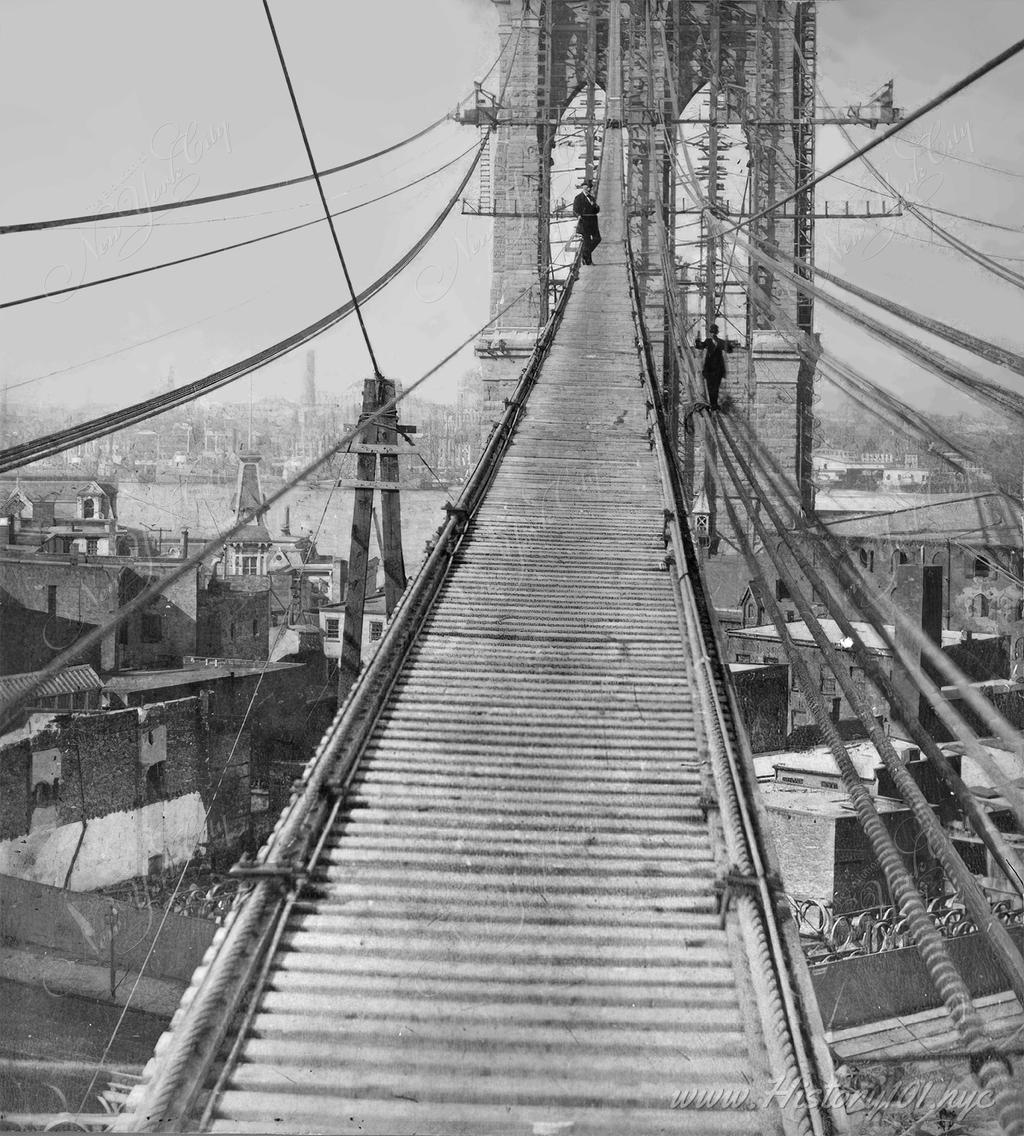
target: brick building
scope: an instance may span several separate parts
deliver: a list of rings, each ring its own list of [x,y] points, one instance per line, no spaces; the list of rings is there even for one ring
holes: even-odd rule
[[[215,574],[198,588],[195,654],[254,660],[267,659],[269,651],[270,619],[270,579],[265,575],[247,575],[219,576]]]
[[[90,631],[108,622],[113,615],[148,587],[169,575],[180,564],[177,560],[141,561],[128,557],[103,557],[82,561],[73,555],[39,554],[19,547],[0,550],[0,673],[16,673],[39,669]],[[197,575],[192,573],[167,585],[143,610],[134,613],[81,658],[102,673],[128,667],[176,665],[187,654],[195,654]]]
[[[249,738],[247,730],[219,730],[208,697],[191,697],[130,709],[33,717],[24,727],[0,739],[0,873],[76,890],[86,890],[161,871],[185,860],[196,848],[233,855],[248,836]]]
[[[21,546],[37,551],[86,555],[113,555],[120,551],[117,518],[117,490],[115,485],[105,482],[25,477],[12,481],[0,481],[0,547]]]
[[[727,637],[728,662],[768,666],[785,665],[789,673],[787,707],[788,718],[787,743],[797,745],[805,730],[808,742],[818,733],[812,715],[795,673],[788,665],[788,656],[772,623],[754,626],[730,628]],[[845,728],[848,737],[863,736],[859,721],[841,689],[833,671],[819,649],[805,623],[794,619],[786,625],[796,649],[806,664],[830,712],[833,721]],[[843,632],[834,620],[821,619],[822,628],[831,644],[847,662],[849,673],[855,684],[871,700],[874,696],[862,669],[858,666]],[[892,677],[892,655],[890,649],[869,623],[852,622],[869,653],[876,658],[886,677]],[[943,649],[959,649],[963,646],[960,632],[942,630]],[[891,717],[888,704],[871,702],[876,716]],[[987,638],[982,635],[974,645],[981,647]]]

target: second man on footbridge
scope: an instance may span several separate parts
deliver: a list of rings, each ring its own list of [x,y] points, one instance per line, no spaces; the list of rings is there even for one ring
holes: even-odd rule
[[[601,242],[598,220],[599,206],[593,193],[593,180],[584,181],[582,191],[576,195],[573,204],[573,212],[578,219],[577,230],[582,239],[582,264],[592,265],[592,252]]]

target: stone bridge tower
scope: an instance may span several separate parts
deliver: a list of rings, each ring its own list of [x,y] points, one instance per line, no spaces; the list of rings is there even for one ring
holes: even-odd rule
[[[697,170],[702,192],[715,204],[719,187],[715,166],[716,132],[728,126],[743,133],[750,159],[748,214],[760,211],[812,176],[814,167],[815,23],[813,0],[636,0],[620,3],[624,121],[629,141],[627,205],[647,324],[694,499],[707,492],[713,514],[718,483],[715,455],[700,426],[683,426],[691,397],[677,364],[671,337],[690,340],[716,319],[730,261],[735,283],[738,264],[749,295],[735,353],[723,392],[732,398],[734,412],[744,414],[799,491],[804,508],[812,508],[811,457],[816,346],[812,298],[749,259],[743,247],[715,237],[695,208],[678,155],[679,123],[693,97],[704,90],[707,139]],[[609,0],[492,0],[499,10],[503,99],[491,137],[490,169],[494,223],[492,313],[515,301],[477,345],[487,399],[497,408],[514,385],[549,309],[550,168],[554,135],[565,108],[591,80],[606,87]],[[814,201],[810,191],[751,225],[742,235],[801,266],[812,264]],[[688,211],[702,232],[698,251],[675,240],[676,224]],[[672,269],[672,295],[666,295],[664,266]]]

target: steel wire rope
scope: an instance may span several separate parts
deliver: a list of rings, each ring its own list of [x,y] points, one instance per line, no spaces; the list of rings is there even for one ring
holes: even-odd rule
[[[805,696],[835,758],[860,824],[870,843],[898,905],[908,921],[922,959],[932,981],[978,1067],[976,1075],[983,1088],[994,1092],[1000,1122],[1005,1132],[1013,1136],[1024,1134],[1024,1115],[1021,1110],[1020,1091],[1010,1077],[1007,1061],[996,1053],[970,992],[938,930],[934,925],[895,844],[861,780],[814,683],[808,666],[792,643],[781,609],[766,583],[756,555],[729,496],[724,497],[728,515],[778,635],[789,656]],[[757,525],[756,510],[747,513]]]
[[[1024,418],[1024,399],[1021,394],[990,380],[909,336],[898,334],[874,318],[832,295],[807,278],[796,273],[779,258],[747,243],[747,251],[754,260],[772,269],[802,290],[815,297],[878,340],[895,349],[948,383],[982,400],[1002,412]],[[914,313],[900,317],[921,326],[926,318]],[[890,301],[879,305],[889,310]],[[958,333],[966,339],[966,333]]]
[[[278,215],[316,207],[319,203],[314,200],[305,200],[294,204],[259,210],[255,209],[241,214],[230,214],[188,219],[164,219],[157,223],[150,219],[133,222],[115,222],[108,224],[71,225],[64,228],[69,232],[115,232],[145,230],[152,232],[170,231],[180,227],[215,225],[226,222]],[[387,178],[419,159],[425,158],[444,146],[449,139],[440,138],[418,153],[405,157],[376,176],[328,193],[328,200],[333,201],[350,196],[355,191],[378,186]]]
[[[987,701],[983,699],[971,688],[966,676],[938,649],[927,638],[920,629],[912,626],[911,631],[918,645],[928,656],[931,663],[941,669],[953,682],[971,709],[991,725],[995,725],[995,733],[1013,739],[1018,733]],[[787,324],[798,350],[803,354],[807,349],[806,338],[785,314],[777,309],[776,316],[782,318]],[[937,705],[935,699],[942,703],[941,692],[926,687],[926,694],[938,712],[948,723],[955,714]],[[684,151],[690,170],[690,192],[694,194],[699,204],[702,199],[699,185],[688,156]],[[978,748],[976,757],[984,765],[987,759],[990,773],[992,763],[986,754]],[[907,622],[898,610],[894,608],[894,618],[905,626]],[[879,614],[875,627],[884,635],[881,625],[883,621]],[[673,346],[678,358],[681,354],[681,349],[676,339]],[[670,89],[674,92],[671,73],[667,73]],[[1008,786],[1009,798],[1014,798],[1015,790]],[[965,730],[966,725],[956,716]],[[845,557],[845,550],[840,550],[840,554]],[[999,781],[1005,783],[1000,774]],[[894,644],[893,651],[898,654]]]
[[[393,152],[419,139],[449,120],[451,113],[446,113],[415,133],[381,150],[311,174],[260,185],[187,200],[148,205],[144,207],[49,220],[0,225],[0,235],[64,227],[90,222],[145,215],[241,197],[308,182],[316,176],[325,177],[366,163]],[[480,83],[487,79],[501,60],[507,47],[506,42]]]
[[[178,266],[257,244],[321,224],[329,218],[335,218],[374,204],[404,191],[441,173],[477,149],[477,142],[441,166],[403,185],[371,199],[330,213],[325,217],[320,217],[222,246],[137,269],[11,300],[0,301],[0,310],[11,308],[139,276],[163,269]]]
[[[379,379],[383,377],[365,321],[323,188],[321,176],[317,171],[316,163],[278,34],[272,16],[269,0],[263,0],[263,7],[276,50],[295,116],[324,213],[329,225],[333,242],[364,342],[373,368],[374,376]]]
[[[818,536],[818,549],[828,556],[830,566],[850,600],[865,616],[895,658],[908,669],[942,722],[956,738],[970,739],[974,732],[959,712],[953,709],[943,692],[908,651],[920,651],[926,663],[955,686],[967,705],[995,735],[1017,753],[1024,753],[1024,737],[993,704],[979,694],[968,677],[925,633],[922,628],[885,597],[866,587],[864,578],[835,534],[812,513],[805,516],[791,498],[792,492],[778,464],[747,426],[737,421],[751,455],[757,454],[762,475],[790,515],[794,528]],[[978,742],[969,742],[971,757],[978,761],[1000,790],[1024,826],[1024,794],[1001,772]],[[907,648],[898,637],[906,636],[912,647]]]
[[[193,400],[202,394],[228,384],[300,346],[345,318],[353,309],[349,302],[314,323],[252,356],[191,384],[106,416],[95,419],[69,431],[59,432],[0,452],[0,473],[56,453],[136,423],[163,411]],[[360,294],[361,301],[377,293],[408,266],[436,233],[458,201],[488,144],[489,136],[485,136],[478,145],[474,159],[446,206],[420,240],[383,275]],[[518,23],[508,72],[499,91],[498,102],[502,102],[520,44],[525,18],[525,10]],[[510,35],[498,56],[499,60],[512,37]]]
[[[1024,377],[1024,356],[998,346],[942,321],[936,320],[874,292],[859,286],[819,267],[808,266],[812,274],[845,291],[892,314],[905,321],[993,363],[1007,367]]]
[[[870,160],[865,156],[867,148],[857,148],[845,125],[841,123],[840,130],[845,140],[854,152],[850,156],[850,160],[859,157],[866,168],[880,185],[893,197],[900,201],[912,215],[946,243],[994,275],[1019,288],[1024,288],[1024,276],[1000,265],[987,255],[962,242],[947,230],[917,210],[916,205],[901,195]],[[801,47],[794,37],[793,42],[794,53],[805,75],[812,76]],[[815,91],[828,111],[833,112],[818,83],[814,78]],[[886,140],[884,136],[876,140],[874,144]],[[1019,51],[1021,43],[1013,46]],[[902,120],[904,126],[908,120]]]
[[[877,723],[862,690],[857,687],[800,588],[776,552],[768,544],[780,537],[813,591],[849,641],[855,660],[883,700],[891,707],[960,802],[979,835],[1018,894],[1024,897],[1024,865],[995,827],[921,723],[918,714],[899,691],[893,679],[886,675],[867,647],[860,632],[846,614],[842,600],[849,604],[849,595],[841,583],[827,583],[796,536],[796,531],[785,524],[769,493],[759,499],[776,535],[772,535],[763,523],[759,528],[765,547],[788,588],[802,597],[798,606],[807,627],[842,690],[923,831],[927,834],[929,845],[949,879],[963,897],[979,930],[992,916],[989,905],[916,783],[904,769],[903,761]],[[726,442],[750,486],[771,482],[751,446],[751,455],[745,458],[723,418],[715,424],[716,433]],[[1003,928],[995,932],[998,956],[1018,996],[1024,1002],[1024,961]]]
[[[975,159],[970,159],[946,150],[939,150],[918,139],[904,138],[902,142],[925,150],[931,153],[963,163],[985,169],[1018,179],[1024,179],[1024,172],[1014,171],[981,162]]]
[[[173,408],[195,400],[205,394],[234,382],[255,370],[301,346],[343,320],[352,312],[350,301],[302,329],[246,358],[201,379],[143,401],[66,429],[0,451],[0,473],[10,470],[117,431]],[[456,205],[478,162],[486,140],[477,147],[476,156],[459,185],[438,216],[419,240],[382,275],[360,293],[360,300],[364,302],[380,292],[415,259],[436,233]]]
[[[986,722],[997,736],[1010,740],[1011,746],[1017,746],[1018,731],[986,700],[973,689],[966,675],[916,627],[894,607],[890,615],[916,642],[929,659],[956,687],[968,706]],[[962,717],[946,707],[941,692],[926,676],[921,675],[925,694],[947,726],[954,732],[969,730]],[[973,755],[998,782],[1008,800],[1016,803],[1013,807],[1024,825],[1024,797],[999,774],[993,773],[993,764],[985,751],[976,747]],[[882,610],[876,608],[871,621],[884,639],[888,639]],[[859,582],[854,570],[853,581],[845,580],[847,586],[853,587]],[[1016,504],[1016,499],[1001,491],[1001,495]],[[845,549],[839,548],[837,556],[848,557]],[[831,540],[836,540],[822,525],[821,529]],[[899,651],[893,642],[890,647],[898,657]],[[680,350],[677,343],[675,349],[678,357]]]
[[[940,434],[925,421],[923,428],[919,424],[919,418],[912,409],[891,396],[871,380],[840,361],[826,351],[822,351],[816,361],[822,366],[826,378],[850,393],[848,388],[836,375],[836,371],[861,384],[883,400],[889,409],[896,412],[901,421],[913,428],[914,432],[933,445],[937,440],[966,460],[975,460],[975,456],[967,453],[958,445]],[[698,180],[686,153],[688,168],[690,191],[695,197],[699,206],[702,200]],[[808,349],[802,332],[790,322],[790,330],[794,347],[803,354]],[[1008,493],[1005,487],[999,486],[1000,492],[1010,501],[1019,502],[1019,497]],[[776,318],[786,318],[772,298],[769,305],[775,309]],[[960,472],[964,469],[944,456],[948,464]],[[679,172],[684,173],[675,154],[674,163]],[[673,311],[674,297],[669,289],[670,307]],[[882,418],[881,412],[872,407],[872,412]],[[663,271],[668,279],[668,272],[663,262]],[[690,363],[689,354],[683,357]],[[739,239],[737,234],[734,241]]]
[[[189,868],[201,843],[218,796],[252,711],[274,652],[286,629],[286,624],[282,623],[263,663],[233,742],[205,811],[202,826],[184,862],[148,950],[140,966],[135,980],[128,994],[89,1084],[83,1095],[76,1117],[83,1112],[112,1048],[165,925]],[[302,558],[303,567],[307,564],[327,514],[337,481],[333,479],[319,521]]]
[[[914,235],[890,226],[879,225],[875,226],[876,232],[885,232],[904,240],[909,240],[927,247],[947,251],[957,252],[961,251],[950,246],[948,241],[931,239]],[[1018,263],[1024,263],[1024,256],[1012,256],[987,250],[975,250],[979,256],[995,261],[1004,261]]]
[[[1024,50],[1024,38],[1017,41],[929,100],[923,105],[851,154],[835,163],[825,171],[796,187],[794,191],[754,214],[735,228],[745,227],[754,221],[769,214],[813,187],[898,134],[913,122],[937,108],[954,96]]]
[[[170,329],[148,338],[134,341],[104,354],[38,375],[11,383],[5,384],[7,390],[13,390],[108,359],[120,354],[201,325],[211,320],[231,313],[281,289],[284,285],[282,283],[248,298],[240,303],[203,317],[198,320]]]
[[[768,875],[771,858],[766,856],[760,837],[756,805],[748,800],[743,773],[723,703],[735,714],[736,706],[723,675],[717,623],[700,588],[694,586],[691,573],[695,557],[687,528],[681,523],[681,483],[665,424],[663,404],[644,317],[633,249],[626,234],[627,278],[642,383],[650,391],[649,414],[653,414],[650,439],[657,454],[666,505],[666,565],[676,582],[676,599],[683,633],[691,649],[690,674],[703,708],[704,735],[709,747],[709,766],[718,795],[728,856],[743,875],[756,879],[756,894],[737,895],[735,902],[755,988],[775,1075],[802,1088],[794,1131],[822,1131],[822,1122],[810,1101],[818,1099],[814,1074],[808,1062],[801,1019],[790,986],[790,957],[785,950],[775,908],[775,880]]]
[[[144,607],[168,587],[192,571],[208,557],[219,551],[232,536],[251,523],[257,514],[283,498],[290,490],[313,474],[354,441],[368,425],[383,424],[383,417],[408,397],[468,346],[499,318],[534,289],[533,283],[504,305],[474,332],[399,394],[370,415],[366,421],[345,432],[340,439],[265,499],[260,509],[248,510],[241,518],[205,543],[157,583],[145,589],[116,612],[111,618],[82,637],[39,670],[28,688],[0,701],[0,725],[7,721],[11,713],[26,702],[40,684],[59,672],[82,653],[97,645],[127,618]]]
[[[893,609],[893,617],[905,632],[910,635],[931,664],[944,673],[952,682],[969,707],[994,729],[995,735],[1013,739],[1019,735],[1002,714],[974,690],[966,676],[934,644],[897,609]],[[940,690],[922,673],[926,696],[946,723],[955,718],[966,728],[961,718],[946,707]],[[794,342],[802,355],[807,349],[806,336],[797,329],[784,313],[778,312],[789,325],[791,335],[796,332]],[[698,204],[703,204],[699,184],[688,155],[684,149],[689,169],[690,192],[694,194]],[[673,76],[665,67],[674,109],[677,105]],[[976,758],[984,765],[989,756],[978,748]],[[1015,789],[1006,785],[1011,799],[1015,799]],[[877,631],[883,622],[879,614],[876,625]],[[834,540],[831,534],[822,526],[821,531]],[[845,550],[839,549],[839,556],[847,558]],[[681,353],[676,341],[674,346],[677,356]],[[988,768],[991,776],[992,761],[988,760]],[[854,586],[859,582],[854,570]],[[1019,814],[1024,824],[1024,810]],[[999,781],[1005,784],[1006,780],[999,775]]]
[[[886,344],[895,348],[945,381],[987,402],[1001,411],[1024,418],[1024,402],[1018,394],[959,365],[949,358],[911,338],[897,335],[882,324],[819,288],[806,277],[798,274],[754,243],[736,237],[754,260],[774,270],[802,290],[814,296]],[[738,231],[738,226],[724,227],[704,198],[688,155],[684,152],[689,168],[690,191],[707,214],[710,225],[718,230],[719,238]],[[676,159],[677,168],[683,172]]]

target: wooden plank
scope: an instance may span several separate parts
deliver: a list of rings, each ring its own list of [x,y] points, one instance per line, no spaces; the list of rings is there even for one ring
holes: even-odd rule
[[[384,491],[398,491],[401,487],[399,481],[380,481],[370,478],[359,478],[355,479],[338,479],[337,488],[364,489],[372,490],[377,489]],[[367,456],[374,457],[371,455],[360,455],[360,459]]]

